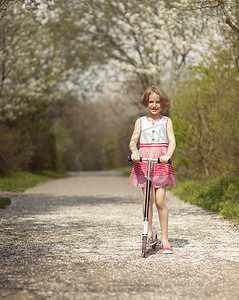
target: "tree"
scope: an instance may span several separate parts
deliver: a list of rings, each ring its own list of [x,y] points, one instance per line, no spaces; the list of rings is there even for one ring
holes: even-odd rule
[[[239,104],[238,81],[238,73],[235,65],[231,63],[233,54],[230,52],[221,51],[216,54],[216,57],[211,57],[211,61],[207,64],[201,64],[194,68],[188,71],[187,75],[181,83],[178,83],[178,88],[175,97],[174,115],[175,129],[177,141],[177,150],[178,170],[185,176],[210,176],[224,174],[239,176],[239,150],[238,146],[239,124],[238,113],[237,108]]]
[[[239,72],[239,0],[233,0],[229,1],[217,0],[212,1],[210,0],[198,0],[193,2],[189,1],[179,1],[172,3],[172,6],[182,11],[201,11],[205,15],[209,17],[216,17],[218,21],[218,26],[221,26],[221,31],[228,32],[224,36],[230,41],[231,45],[234,49],[235,55],[235,61]],[[228,31],[222,24],[227,24],[231,28]]]
[[[59,51],[54,46],[52,42],[52,34],[43,27],[37,29],[30,15],[21,6],[17,5],[10,7],[11,13],[5,16],[5,24],[0,33],[0,63],[1,67],[0,78],[0,120],[10,119],[11,120],[24,113],[34,111],[37,107],[43,103],[49,104],[55,102],[63,97],[64,91],[59,88],[59,84],[62,80],[62,69],[61,62],[59,58]]]
[[[0,25],[1,25],[0,36],[0,129],[1,133],[0,166],[0,174],[7,174],[11,172],[24,170],[37,171],[44,169],[56,169],[59,162],[55,146],[55,137],[50,133],[50,128],[56,114],[56,104],[65,97],[65,91],[60,84],[63,78],[61,64],[59,58],[59,50],[55,49],[52,40],[52,35],[46,27],[38,25],[31,12],[25,8],[21,1],[10,1],[6,5],[4,12],[1,16]]]
[[[191,63],[200,56],[202,51],[208,50],[206,41],[212,37],[216,28],[216,18],[204,16],[200,11],[190,11],[184,12],[171,6],[170,1],[139,1],[127,1],[123,0],[117,1],[113,0],[105,1],[92,0],[74,1],[55,0],[55,5],[53,9],[54,16],[49,23],[55,30],[55,42],[58,48],[65,49],[63,62],[65,68],[71,69],[69,80],[75,85],[88,82],[84,79],[89,75],[95,74],[99,77],[106,77],[105,73],[110,77],[114,76],[121,81],[127,81],[133,76],[137,76],[143,90],[150,84],[163,82],[178,78],[183,67]]]
[[[13,6],[17,4],[22,4],[22,7],[30,12],[33,18],[37,23],[37,17],[42,9],[42,8],[46,8],[49,10],[51,10],[53,6],[54,2],[54,0],[7,0],[1,0],[0,5],[0,22],[2,22],[5,16],[9,15],[10,11],[9,9]]]

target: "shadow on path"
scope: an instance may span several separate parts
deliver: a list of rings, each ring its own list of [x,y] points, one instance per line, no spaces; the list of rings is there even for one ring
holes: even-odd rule
[[[98,196],[100,197],[86,196],[55,196],[43,194],[18,194],[20,195],[7,196],[12,199],[12,203],[9,207],[4,210],[0,211],[0,216],[19,216],[23,217],[27,215],[46,213],[56,210],[60,207],[80,207],[87,206],[87,207],[114,205],[135,204],[139,203],[138,199],[127,197],[106,197]]]

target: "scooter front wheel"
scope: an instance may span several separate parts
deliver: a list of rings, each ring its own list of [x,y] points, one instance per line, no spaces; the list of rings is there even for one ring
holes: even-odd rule
[[[142,257],[144,257],[145,259],[146,255],[147,241],[147,236],[143,236],[142,239]]]

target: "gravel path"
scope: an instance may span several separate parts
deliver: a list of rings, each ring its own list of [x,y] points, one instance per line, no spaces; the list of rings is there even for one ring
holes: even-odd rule
[[[113,172],[105,172],[93,173],[77,173],[77,176],[49,181],[18,195],[11,195],[12,203],[6,210],[0,210],[1,227],[0,252],[0,299],[22,300],[37,299],[171,299],[239,299],[239,245],[238,226],[215,214],[185,203],[173,196],[172,192],[167,192],[167,200],[169,208],[169,237],[174,250],[174,255],[163,255],[159,244],[155,250],[149,249],[145,260],[141,257],[142,209],[142,193],[140,189],[128,186],[128,179]],[[158,232],[160,231],[156,208],[154,208],[154,225]]]

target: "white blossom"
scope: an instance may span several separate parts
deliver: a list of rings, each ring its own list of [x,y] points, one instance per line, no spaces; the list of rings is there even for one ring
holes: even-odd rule
[[[118,24],[124,29],[133,31],[138,40],[138,42],[128,38],[125,42],[125,49],[130,56],[134,59],[139,56],[138,49],[141,49],[141,59],[143,54],[145,67],[138,67],[132,66],[131,62],[127,63],[122,61],[122,63],[114,61],[113,63],[125,71],[149,74],[157,73],[159,69],[158,66],[161,65],[160,69],[162,69],[162,65],[169,67],[168,58],[175,64],[180,64],[181,59],[186,55],[189,61],[196,63],[202,60],[204,55],[211,49],[210,41],[214,39],[215,34],[221,29],[218,25],[218,21],[216,17],[207,18],[202,14],[200,10],[179,10],[175,7],[186,7],[191,5],[190,0],[183,0],[181,1],[172,3],[172,7],[167,6],[164,1],[157,2],[158,8],[157,12],[144,2],[139,5],[143,14],[126,12],[126,16],[130,23],[126,21],[118,20]],[[138,43],[141,39],[145,42]]]
[[[23,9],[20,5],[19,8],[12,17],[13,22],[8,22],[7,26],[8,34],[6,37],[6,48],[0,48],[0,61],[5,67],[5,77],[2,81],[1,87],[0,110],[1,114],[0,119],[14,119],[19,115],[27,111],[35,111],[37,103],[41,102],[46,103],[51,103],[54,98],[57,102],[62,96],[62,92],[57,91],[57,88],[61,74],[61,62],[59,52],[52,47],[51,35],[44,32],[45,28],[41,27],[34,30],[32,16],[25,16],[24,20],[18,10]]]

